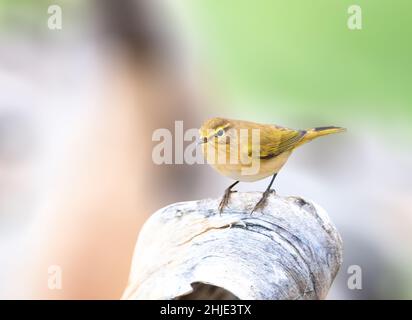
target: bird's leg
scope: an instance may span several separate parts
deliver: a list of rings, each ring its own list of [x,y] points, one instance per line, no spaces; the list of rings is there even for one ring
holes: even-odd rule
[[[251,212],[251,214],[257,210],[263,208],[265,204],[268,197],[271,193],[275,193],[275,190],[271,189],[271,187],[277,175],[277,173],[275,173],[272,178],[268,186],[264,192],[261,198],[255,206]]]
[[[232,184],[226,189],[222,199],[219,205],[219,213],[221,214],[224,208],[228,203],[230,198],[230,194],[235,191],[230,190],[240,182],[238,181],[237,181]]]

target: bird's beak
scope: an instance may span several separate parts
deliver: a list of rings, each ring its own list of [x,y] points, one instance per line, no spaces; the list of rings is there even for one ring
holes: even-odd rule
[[[200,145],[207,142],[207,139],[203,137],[200,137],[197,142],[197,145]]]

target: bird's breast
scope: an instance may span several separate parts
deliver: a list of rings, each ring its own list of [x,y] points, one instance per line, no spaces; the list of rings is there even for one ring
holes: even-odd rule
[[[221,174],[238,181],[247,182],[254,182],[263,179],[276,173],[284,166],[292,151],[287,151],[271,159],[264,159],[248,157],[246,161],[241,161],[243,159],[238,159],[239,161],[230,161],[230,157],[226,156],[226,161],[209,161],[217,159],[208,159],[208,163]]]

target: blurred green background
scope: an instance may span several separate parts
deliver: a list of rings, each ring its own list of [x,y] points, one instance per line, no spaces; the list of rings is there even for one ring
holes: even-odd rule
[[[185,4],[190,10],[192,20],[208,61],[213,67],[220,85],[227,89],[231,98],[237,101],[258,100],[280,102],[271,108],[262,105],[258,112],[275,116],[281,112],[302,117],[312,116],[316,118],[339,119],[343,117],[345,122],[358,119],[386,123],[390,121],[409,121],[412,117],[412,41],[412,2],[407,0],[367,0],[353,1],[343,0],[335,1],[327,0],[305,1],[300,0],[260,1],[234,0],[205,0],[193,1],[185,0]],[[362,30],[349,30],[347,26],[348,9],[353,3],[362,7]],[[248,110],[243,110],[246,115]]]

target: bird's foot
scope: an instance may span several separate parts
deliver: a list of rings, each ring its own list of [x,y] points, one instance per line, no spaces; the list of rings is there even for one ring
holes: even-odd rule
[[[270,194],[276,194],[276,191],[273,189],[269,189],[264,192],[261,198],[258,202],[253,209],[250,214],[252,214],[259,209],[263,209]]]
[[[219,205],[218,210],[220,215],[221,215],[225,207],[228,205],[230,198],[231,193],[236,192],[238,191],[234,191],[229,188],[227,189],[226,189],[222,199]]]

